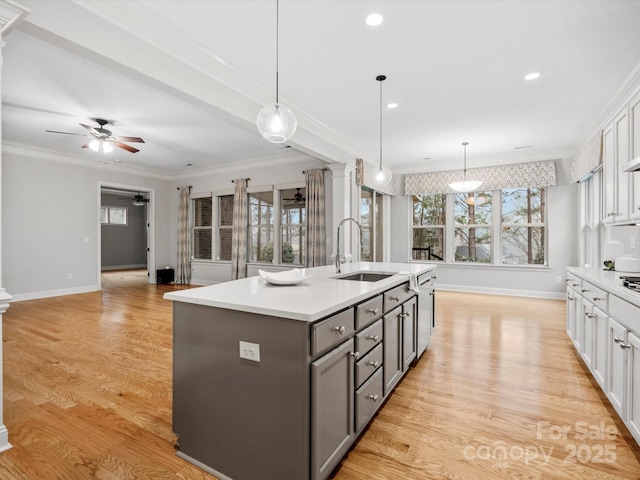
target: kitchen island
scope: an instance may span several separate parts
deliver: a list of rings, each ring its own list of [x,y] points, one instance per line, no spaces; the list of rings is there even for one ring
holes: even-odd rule
[[[173,390],[173,430],[179,437],[179,456],[222,479],[243,480],[322,480],[328,477],[418,356],[418,336],[433,325],[432,319],[419,323],[418,312],[434,312],[423,307],[426,302],[433,302],[433,296],[416,294],[410,287],[410,277],[415,275],[426,286],[432,281],[435,265],[425,264],[380,263],[361,262],[342,265],[342,273],[337,275],[334,266],[302,269],[305,279],[300,285],[278,286],[269,284],[257,276],[210,286],[167,293],[164,298],[174,301]],[[362,271],[389,275],[372,282],[335,278]]]

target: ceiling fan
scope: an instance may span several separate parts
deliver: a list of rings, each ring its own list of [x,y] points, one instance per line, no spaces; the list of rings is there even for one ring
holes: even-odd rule
[[[294,194],[293,198],[283,198],[283,200],[289,201],[293,201],[296,203],[302,203],[306,202],[306,199],[304,195],[300,192],[301,188],[300,186],[300,188],[296,188],[297,192]]]
[[[118,197],[119,199],[124,200],[133,200],[132,204],[135,206],[143,206],[150,201],[149,199],[140,194],[138,190],[137,194],[132,197]]]
[[[119,136],[113,136],[111,131],[103,127],[109,124],[107,120],[99,118],[93,118],[92,120],[98,123],[99,127],[94,127],[80,123],[80,125],[86,129],[93,138],[92,140],[82,146],[82,148],[90,148],[95,151],[109,152],[112,151],[114,145],[120,148],[128,151],[132,153],[136,153],[140,150],[124,143],[125,142],[145,143],[143,139],[139,137]],[[71,135],[80,135],[88,137],[90,135],[76,133],[46,130],[49,133],[53,133]]]

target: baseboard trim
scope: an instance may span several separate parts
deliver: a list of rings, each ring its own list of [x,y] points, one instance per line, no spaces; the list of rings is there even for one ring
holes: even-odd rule
[[[76,294],[94,292],[99,290],[97,285],[86,286],[66,289],[53,290],[37,292],[33,292],[22,294],[17,294],[13,295],[12,304],[13,302],[46,298]]]
[[[233,480],[232,478],[225,475],[217,471],[197,460],[179,451],[176,452],[176,456],[194,465],[208,473],[222,480]]]
[[[505,289],[468,286],[441,284],[437,283],[435,285],[436,291],[440,290],[445,291],[486,294],[525,297],[533,298],[556,299],[565,299],[565,292],[550,292],[527,290]]]
[[[8,440],[8,432],[7,428],[3,425],[0,425],[0,453],[5,451],[11,449],[12,447]]]
[[[101,267],[101,271],[123,270],[134,269],[147,269],[147,265],[145,264],[130,264],[132,265],[127,265],[107,266],[103,266]]]

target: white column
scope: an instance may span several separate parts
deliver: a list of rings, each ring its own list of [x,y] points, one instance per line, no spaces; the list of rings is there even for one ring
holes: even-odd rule
[[[335,264],[336,253],[337,227],[344,218],[355,217],[357,211],[356,204],[354,205],[354,197],[356,188],[355,181],[355,168],[348,164],[332,164],[328,166],[332,172],[332,190],[333,207],[332,212],[332,221],[326,224],[330,226],[331,236],[331,259]],[[342,227],[340,233],[340,253],[348,262],[352,260],[359,261],[359,253],[353,258],[352,251],[359,252],[359,248],[352,248],[352,239],[358,242],[357,234],[352,236],[352,227],[356,227],[350,222]]]
[[[6,44],[3,40],[9,32],[24,19],[29,12],[27,9],[10,0],[4,0],[0,2],[0,100],[2,97],[2,91],[1,87],[3,59],[2,50]],[[2,168],[2,123],[0,120],[0,339],[2,339],[2,331],[3,315],[8,308],[11,297],[2,286],[2,255],[1,234],[2,224],[1,193],[2,179],[1,174]],[[12,447],[8,440],[8,431],[3,421],[3,365],[2,361],[3,355],[3,350],[2,343],[0,340],[0,452],[7,450]],[[0,119],[1,121],[2,107],[0,101]]]

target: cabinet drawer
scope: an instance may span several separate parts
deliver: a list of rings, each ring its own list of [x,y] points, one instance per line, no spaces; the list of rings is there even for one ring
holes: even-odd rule
[[[356,306],[356,329],[359,329],[382,317],[383,312],[383,299],[381,294]]]
[[[351,308],[310,326],[311,328],[311,354],[315,355],[333,346],[338,344],[354,332],[354,312]]]
[[[363,330],[356,335],[356,350],[363,356],[382,341],[383,337],[383,324],[382,320],[378,320],[372,325]]]
[[[576,289],[580,290],[582,286],[582,280],[570,273],[567,273],[567,277],[566,280],[567,286]]]
[[[609,299],[609,315],[626,328],[637,335],[640,335],[640,308],[612,294]]]
[[[403,303],[415,294],[409,290],[408,283],[406,283],[383,293],[384,299],[384,311],[387,312],[391,310],[397,306]]]
[[[383,361],[383,352],[382,345],[378,344],[375,348],[356,363],[355,378],[356,384],[356,388],[360,387],[364,381],[382,365]]]
[[[382,392],[383,388],[382,370],[378,369],[374,375],[360,388],[356,391],[355,408],[356,412],[355,417],[355,428],[356,432],[360,431],[372,417],[381,405],[383,398]]]
[[[583,281],[581,287],[578,291],[590,302],[597,306],[601,309],[605,311],[607,310],[608,299],[609,295],[608,292],[596,287],[591,284],[587,282]]]

